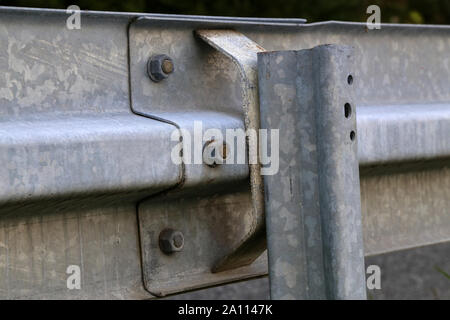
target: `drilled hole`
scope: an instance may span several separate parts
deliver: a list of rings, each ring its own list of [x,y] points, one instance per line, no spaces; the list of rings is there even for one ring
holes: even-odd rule
[[[352,106],[348,103],[347,102],[344,106],[344,110],[345,118],[350,118],[352,112],[351,107]]]
[[[347,81],[350,86],[353,82],[353,76],[352,75],[348,75],[347,80]]]
[[[353,142],[354,140],[356,135],[355,131],[351,131],[350,134],[350,138]]]

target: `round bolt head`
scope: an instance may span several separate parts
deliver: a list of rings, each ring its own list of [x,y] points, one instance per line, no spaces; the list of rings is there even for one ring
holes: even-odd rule
[[[151,57],[147,64],[147,71],[149,76],[153,81],[158,82],[168,77],[168,75],[174,71],[174,66],[173,62],[171,58],[164,54],[159,54]]]
[[[162,71],[167,74],[173,73],[174,67],[172,60],[166,59],[162,62]]]
[[[230,152],[228,146],[225,142],[216,140],[212,140],[208,141],[204,144],[203,151],[203,162],[207,165],[211,167],[215,167],[219,164],[223,164],[228,157]]]
[[[169,254],[180,251],[183,249],[184,245],[184,237],[182,233],[180,231],[168,228],[169,229],[165,229],[160,233],[159,238],[159,244],[161,251],[165,253],[165,254]]]

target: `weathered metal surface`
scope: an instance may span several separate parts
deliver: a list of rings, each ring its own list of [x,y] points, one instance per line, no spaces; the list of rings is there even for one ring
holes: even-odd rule
[[[170,162],[170,125],[137,116],[132,113],[129,106],[127,71],[126,20],[122,24],[106,19],[83,18],[83,31],[72,33],[65,26],[67,16],[49,14],[42,18],[39,9],[19,18],[8,10],[0,12],[0,129],[1,167],[0,198],[0,298],[139,298],[152,297],[145,291],[142,281],[136,211],[137,201],[178,184],[181,178],[180,170]],[[79,266],[81,271],[81,290],[68,290],[66,269],[71,265]]]
[[[415,104],[405,105],[371,106],[365,106],[358,108],[357,123],[359,134],[358,158],[361,166],[378,165],[382,164],[421,161],[450,158],[450,112],[450,104],[441,104],[437,103],[422,105]]]
[[[275,18],[265,17],[261,18],[257,17],[241,17],[219,16],[188,15],[149,13],[124,12],[92,11],[88,10],[81,10],[84,17],[105,18],[126,21],[136,18],[141,18],[152,19],[160,21],[185,22],[216,23],[223,23],[237,25],[255,25],[280,26],[278,25],[295,26],[306,23],[306,19],[298,18]],[[28,15],[51,16],[68,17],[67,11],[60,9],[30,8],[22,7],[0,6],[1,11],[8,14],[14,14],[18,16]]]
[[[0,98],[1,103],[0,114],[2,121],[21,119],[42,119],[53,116],[67,117],[71,116],[129,112],[128,97],[126,34],[123,31],[124,26],[109,20],[83,19],[83,30],[75,33],[66,28],[64,17],[50,15],[45,17],[46,24],[38,14],[18,17],[14,14],[0,12],[0,67],[2,71],[0,78]]]
[[[385,167],[374,172],[362,172],[361,185],[361,193],[363,220],[363,230],[365,250],[366,255],[374,255],[387,252],[448,241],[450,241],[450,163],[448,162],[439,163],[432,167],[425,167],[424,163],[404,169],[398,165],[393,168]]]
[[[157,191],[178,183],[181,177],[180,170],[169,162],[170,126],[159,122],[150,122],[132,114],[128,106],[126,45],[126,35],[122,33],[124,27],[105,20],[102,34],[98,33],[99,23],[94,19],[83,19],[83,29],[74,40],[74,34],[65,28],[65,20],[55,16],[48,17],[47,24],[42,24],[39,16],[32,15],[19,19],[13,15],[2,13],[0,24],[0,105],[0,133],[1,162],[5,164],[0,170],[1,183],[0,202],[8,202],[76,196],[80,194],[125,193],[145,189]],[[168,162],[165,167],[160,166],[161,161]],[[22,28],[24,20],[28,28]]]
[[[142,279],[135,204],[131,202],[112,203],[109,207],[107,203],[99,208],[78,199],[75,208],[67,209],[50,204],[46,211],[39,208],[20,209],[15,211],[15,215],[3,216],[0,222],[0,299],[143,299],[151,297],[143,288]],[[67,286],[67,268],[71,265],[80,266],[81,286],[80,290],[69,290]]]
[[[172,73],[174,69],[173,62],[170,57],[166,55],[160,54],[161,55],[156,55],[150,58],[147,64],[147,72],[149,76],[153,81],[158,82],[168,77],[170,73]]]
[[[282,140],[280,144],[280,174],[264,177],[267,235],[271,297],[275,299],[362,299],[366,297],[361,215],[356,133],[356,113],[354,109],[353,85],[348,80],[354,70],[352,49],[344,46],[324,45],[309,50],[262,53],[258,55],[258,63],[261,115],[261,129],[279,129]],[[278,147],[272,142],[271,149]]]
[[[6,165],[0,167],[0,204],[42,200],[49,198],[70,198],[75,196],[95,194],[122,193],[128,194],[144,190],[151,194],[178,184],[181,179],[181,169],[170,161],[170,134],[172,130],[169,125],[130,114],[125,115],[106,115],[63,118],[49,117],[32,121],[7,121],[0,123],[0,162]]]
[[[450,286],[448,280],[440,270],[450,270],[450,242],[406,250],[365,258],[366,266],[373,265],[378,265],[382,272],[381,289],[367,289],[368,300],[450,300]],[[269,279],[265,277],[242,282],[235,283],[177,295],[165,299],[176,300],[239,300],[243,299],[248,300],[263,300],[270,299],[269,292]]]
[[[355,47],[355,65],[354,80],[356,105],[360,107],[367,106],[377,106],[383,108],[396,105],[446,103],[450,102],[450,92],[448,84],[450,71],[450,57],[448,53],[450,49],[450,26],[444,25],[435,26],[383,24],[380,30],[367,30],[365,23],[359,23],[330,21],[318,23],[305,24],[292,29],[284,26],[283,33],[279,30],[262,34],[256,30],[247,30],[245,34],[269,51],[278,50],[296,50],[305,49],[324,44],[341,44]]]
[[[236,65],[241,78],[240,91],[214,97],[214,104],[210,99],[206,100],[206,96],[212,94],[202,89],[207,81],[227,81],[229,90],[236,90],[235,80],[238,75],[228,60],[215,52],[209,52],[213,59],[206,56],[193,56],[187,52],[198,50],[200,43],[184,30],[175,30],[185,37],[183,51],[171,51],[172,43],[167,42],[161,34],[148,27],[148,22],[143,19],[130,26],[130,62],[132,73],[132,105],[135,112],[152,118],[156,118],[173,123],[178,128],[186,130],[192,133],[194,120],[200,120],[206,128],[234,129],[243,127],[257,129],[259,121],[256,86],[256,52],[263,50],[244,36],[232,31],[200,31],[198,35],[214,42],[214,36],[228,36],[229,45],[238,40],[248,45],[239,52],[232,51],[224,44],[224,49],[238,61]],[[210,272],[211,268],[216,272],[248,265],[259,257],[265,249],[261,185],[258,166],[250,166],[251,191],[246,189],[240,193],[238,218],[234,220],[230,214],[220,219],[222,213],[230,211],[227,198],[219,197],[215,200],[215,205],[207,206],[205,214],[218,221],[216,227],[226,224],[230,226],[227,232],[215,234],[215,238],[237,239],[227,245],[199,251],[197,256],[186,253],[178,254],[179,260],[162,258],[158,260],[158,252],[154,252],[155,239],[146,238],[149,233],[159,232],[158,228],[164,227],[149,218],[154,216],[146,208],[162,207],[164,212],[171,212],[164,221],[168,228],[181,223],[178,210],[163,198],[147,201],[139,206],[140,226],[143,252],[144,280],[149,291],[157,295],[162,295],[201,286],[216,280],[227,281],[235,280],[237,275],[236,271],[213,276]],[[248,165],[221,166],[212,168],[202,163],[198,164],[185,163],[182,189],[198,186],[206,182],[211,186],[234,180],[241,180],[244,185],[248,174]],[[175,71],[171,77],[156,85],[143,78],[141,69],[146,57],[157,52],[168,52],[174,61]],[[210,238],[213,225],[206,228],[199,228],[194,239],[201,242],[196,244],[188,240],[191,246],[205,246],[216,242]],[[194,225],[203,223],[204,217],[203,211],[197,209],[189,222]],[[197,266],[190,272],[183,272],[184,279],[175,276],[181,266],[189,266],[193,264]],[[203,206],[205,199],[193,197],[191,207]],[[148,101],[145,97],[153,92],[162,99]],[[178,85],[188,89],[181,94],[175,94]],[[183,71],[188,74],[192,81],[186,82],[183,74],[176,76]],[[224,86],[209,85],[212,90],[222,90]],[[173,272],[157,275],[155,269],[159,273],[162,268]],[[165,264],[159,268],[153,268],[155,261]],[[172,283],[166,278],[162,281],[168,275],[178,279]],[[249,273],[243,272],[238,278],[249,277]],[[250,268],[254,272],[261,274],[263,270]],[[190,197],[180,192],[177,197]],[[253,197],[244,196],[246,192]],[[189,137],[182,137],[185,142]],[[206,197],[214,197],[213,193]],[[151,46],[157,42],[158,46]],[[228,66],[230,70],[223,68]]]
[[[116,176],[105,182],[106,172],[78,176],[70,164],[62,163],[60,180],[37,171],[37,178],[54,183],[34,190],[30,187],[35,176],[28,171],[22,171],[28,178],[16,189],[23,193],[19,202],[5,199],[0,208],[2,231],[0,243],[0,297],[55,298],[110,298],[151,297],[142,284],[136,204],[161,189],[151,187],[153,182],[165,189],[180,168],[164,171],[170,162],[158,159],[165,156],[157,134],[150,133],[154,128],[168,133],[177,127],[169,120],[178,117],[186,128],[196,119],[206,119],[207,127],[244,127],[239,71],[231,60],[192,35],[195,29],[234,28],[269,50],[305,49],[321,44],[331,43],[352,45],[356,48],[354,77],[355,99],[362,120],[375,130],[375,122],[384,125],[383,118],[413,106],[414,111],[405,114],[404,128],[414,128],[428,134],[418,143],[405,143],[401,131],[391,134],[393,121],[387,121],[385,144],[396,148],[370,148],[377,136],[377,132],[367,132],[358,124],[359,153],[363,162],[361,187],[365,250],[367,255],[420,245],[450,240],[449,223],[450,176],[447,143],[446,107],[450,102],[449,79],[450,26],[382,25],[382,30],[366,30],[365,24],[334,22],[302,25],[300,20],[248,20],[226,18],[150,15],[127,28],[141,14],[82,12],[81,30],[67,30],[65,10],[0,8],[0,128],[13,128],[16,122],[29,133],[36,127],[36,140],[30,133],[24,141],[32,141],[37,154],[29,154],[30,164],[53,153],[73,162],[69,148],[55,142],[70,142],[76,155],[88,163],[93,154],[74,141],[87,136],[69,132],[72,124],[76,132],[95,136],[92,145],[102,147],[97,159],[113,165],[114,172],[123,174],[123,160],[118,166],[108,155],[124,159],[127,151],[151,162],[139,178],[136,168],[124,168],[133,178],[124,182]],[[224,195],[234,189],[236,181],[248,182],[248,168],[244,165],[210,167],[194,166],[184,168],[185,187],[194,187],[216,181],[227,185]],[[167,53],[174,58],[175,70],[168,79],[152,87],[146,73],[146,63],[151,53]],[[64,266],[84,263],[82,290],[67,290]],[[9,140],[1,147],[26,150],[17,143],[25,134],[7,129]],[[119,122],[123,135],[109,135],[109,119],[128,119]],[[171,115],[167,123],[146,119],[148,126],[133,117],[153,115],[155,119],[165,113]],[[70,184],[69,175],[97,192],[87,194]],[[143,137],[133,128],[133,124],[152,135],[136,142],[132,136]],[[70,222],[72,218],[82,221],[79,231]],[[134,152],[136,147],[147,148],[152,154]],[[68,223],[68,243],[61,227]],[[17,162],[11,158],[3,161],[13,168]],[[134,64],[134,51],[139,59],[144,65]],[[101,142],[121,141],[119,145],[106,145]],[[128,64],[128,43],[131,49],[130,70]],[[153,215],[150,204],[146,214]],[[419,113],[429,115],[425,121]],[[215,283],[229,281],[222,278]]]
[[[229,282],[267,274],[267,259],[264,255],[252,264],[248,266],[216,273],[211,273],[211,268],[216,262],[235,248],[243,237],[249,233],[252,219],[252,209],[249,188],[246,180],[239,182],[214,188],[211,185],[203,190],[196,189],[191,191],[181,190],[144,203],[139,206],[139,222],[141,238],[144,283],[146,287],[153,295],[162,296],[217,284]],[[181,231],[184,236],[184,246],[182,251],[167,255],[159,249],[159,233],[167,227]]]
[[[128,29],[129,39],[130,91],[130,101],[133,112],[142,116],[171,124],[174,131],[179,129],[182,137],[185,130],[194,136],[194,121],[201,121],[204,130],[214,128],[222,130],[229,129],[244,128],[244,122],[239,84],[235,82],[239,75],[230,61],[193,37],[193,29],[181,28],[176,24],[163,26],[150,19],[143,18],[132,22]],[[190,159],[191,163],[184,162],[182,166],[183,176],[183,186],[196,186],[212,179],[217,182],[243,178],[248,175],[248,165],[225,166],[216,171],[201,163],[192,163],[194,159]],[[175,68],[172,75],[163,81],[156,83],[150,80],[147,74],[147,62],[150,57],[157,54],[168,54],[173,61]],[[192,140],[187,137],[183,137],[183,141]],[[190,148],[194,148],[193,142]]]
[[[239,76],[239,72],[225,56],[210,49],[193,37],[191,31],[174,27],[173,32],[179,39],[180,50],[173,50],[173,37],[165,38],[166,33],[159,28],[153,28],[153,22],[146,19],[141,19],[129,25],[130,53],[131,99],[133,112],[144,116],[173,124],[174,130],[179,129],[183,138],[183,149],[192,147],[192,154],[195,154],[195,146],[187,143],[194,133],[194,121],[201,121],[204,129],[217,128],[225,133],[225,129],[244,129],[244,114],[250,113],[255,114],[255,106],[249,111],[250,98],[246,96],[250,91],[246,86],[254,84],[245,77],[246,82],[242,85],[246,90],[241,91],[241,85],[235,81]],[[226,234],[218,232],[214,238],[242,239],[238,242],[231,242],[229,246],[223,246],[199,251],[197,256],[183,252],[175,256],[180,260],[162,258],[158,259],[159,252],[154,252],[155,239],[146,237],[151,233],[159,233],[164,228],[180,224],[179,209],[164,197],[157,198],[143,202],[139,206],[140,232],[142,247],[144,282],[147,289],[154,294],[161,295],[206,285],[219,279],[223,282],[250,276],[249,272],[242,271],[241,275],[233,271],[212,277],[211,270],[218,261],[236,251],[240,244],[254,235],[254,228],[264,231],[260,223],[261,212],[254,212],[251,205],[253,198],[240,195],[238,216],[235,224],[227,222],[220,212],[229,212],[227,198],[218,197],[209,209],[197,210],[190,220],[191,225],[201,224],[205,214],[218,220],[217,226],[226,224],[230,226]],[[182,166],[183,174],[183,182],[175,192],[178,197],[186,199],[191,197],[192,207],[203,206],[205,199],[200,198],[189,190],[194,187],[198,188],[207,183],[210,189],[232,181],[238,182],[237,189],[248,183],[249,168],[247,164],[228,165],[211,167],[203,163],[190,163],[184,162]],[[171,76],[158,83],[151,82],[145,74],[145,65],[149,56],[162,53],[169,55],[173,60],[175,69]],[[265,249],[264,239],[256,243],[260,246],[251,246],[247,256],[238,252],[237,256],[245,259],[233,263],[233,268],[252,263]],[[211,238],[212,226],[197,228],[197,234],[194,238],[186,236],[186,243],[193,245],[192,240],[205,239],[194,246],[205,246],[214,244],[215,240]],[[168,283],[167,275],[175,277],[180,266],[186,266],[183,279]],[[167,214],[167,218],[162,222],[155,222],[152,217],[156,207]],[[154,261],[165,263],[164,267],[152,268]],[[249,269],[257,275],[263,272],[259,267]],[[204,197],[216,197],[221,194],[211,193]],[[163,269],[172,271],[156,275]],[[245,189],[241,193],[250,193],[250,189]],[[186,131],[190,133],[190,137],[186,136]],[[256,64],[256,53],[253,62]],[[179,87],[185,88],[180,92]],[[247,109],[243,109],[244,102]]]

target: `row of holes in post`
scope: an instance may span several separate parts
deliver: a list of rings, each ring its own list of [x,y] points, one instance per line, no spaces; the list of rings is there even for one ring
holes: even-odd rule
[[[350,103],[345,103],[344,108],[344,112],[345,118],[349,119],[351,117],[352,113],[352,105],[351,107]],[[348,75],[347,79],[347,83],[350,85],[352,85],[353,81],[353,77],[352,75]],[[355,131],[352,130],[350,133],[350,139],[353,141],[355,139],[356,135]]]

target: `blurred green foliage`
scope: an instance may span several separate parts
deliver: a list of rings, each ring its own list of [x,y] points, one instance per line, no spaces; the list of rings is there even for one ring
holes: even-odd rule
[[[57,8],[64,9],[73,4],[77,5],[83,10],[122,11],[135,12],[185,14],[260,17],[306,18],[310,22],[330,20],[366,21],[367,17],[366,8],[373,3],[381,7],[381,16],[382,22],[403,23],[450,24],[450,0],[153,0],[149,1],[141,0],[104,0],[100,1],[84,0],[79,1],[71,0],[50,0],[46,1],[26,0],[7,1],[0,0],[0,4],[13,6]]]

